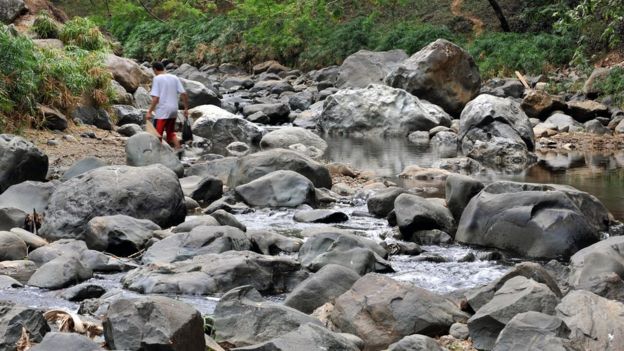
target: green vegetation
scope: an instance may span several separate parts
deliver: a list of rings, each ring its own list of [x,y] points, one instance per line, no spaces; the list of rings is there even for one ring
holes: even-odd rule
[[[28,125],[36,125],[40,123],[35,112],[37,104],[44,104],[67,112],[83,97],[89,98],[97,105],[105,106],[113,96],[110,73],[103,68],[103,51],[87,51],[75,46],[68,46],[64,50],[54,49],[45,49],[35,46],[31,39],[21,35],[13,36],[5,26],[0,31],[0,45],[3,49],[3,55],[0,55],[0,111],[0,132],[15,132]]]
[[[624,67],[613,67],[605,77],[601,79],[597,79],[594,85],[595,90],[599,92],[601,96],[611,96],[615,105],[622,107],[624,107]]]
[[[65,23],[60,32],[60,38],[65,45],[77,46],[78,47],[85,50],[103,50],[109,48],[110,45],[95,23],[86,18],[77,17]]]
[[[58,23],[50,16],[48,12],[42,10],[37,16],[32,27],[33,32],[41,39],[57,39],[59,36],[60,27]]]

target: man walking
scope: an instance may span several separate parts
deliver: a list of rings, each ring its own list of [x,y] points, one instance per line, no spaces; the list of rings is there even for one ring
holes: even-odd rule
[[[151,93],[152,101],[146,115],[147,123],[151,123],[152,115],[155,121],[154,125],[160,137],[161,142],[165,132],[167,142],[177,150],[181,149],[181,145],[175,134],[175,124],[178,112],[178,100],[180,95],[184,106],[184,116],[188,119],[188,96],[180,81],[176,76],[166,73],[164,66],[161,62],[156,62],[151,65],[156,76],[153,80]]]

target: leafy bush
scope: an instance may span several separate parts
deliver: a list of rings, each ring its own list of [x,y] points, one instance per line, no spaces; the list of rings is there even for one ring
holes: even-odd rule
[[[470,52],[478,63],[482,76],[487,78],[497,76],[512,76],[515,70],[530,74],[538,74],[545,73],[554,67],[568,64],[574,55],[574,44],[571,38],[548,34],[492,33],[488,33],[474,40],[468,47]]]
[[[57,39],[59,36],[59,24],[50,16],[48,12],[42,11],[36,16],[32,29],[39,38],[44,39]]]
[[[594,87],[596,91],[600,92],[600,95],[605,96],[611,96],[614,102],[617,106],[624,107],[624,67],[613,67],[609,72],[607,76],[601,79],[599,79],[594,83]]]
[[[78,47],[85,50],[103,50],[108,48],[109,44],[105,37],[94,22],[86,18],[76,17],[65,24],[61,30],[60,37],[64,44]]]
[[[399,23],[382,32],[382,34],[377,45],[376,50],[382,50],[401,49],[405,50],[408,54],[412,54],[418,51],[430,43],[438,39],[445,39],[454,42],[459,42],[460,38],[451,32],[447,27],[428,24]]]
[[[36,47],[30,39],[22,35],[14,36],[5,28],[0,28],[0,45],[4,53],[0,57],[0,132],[18,130],[27,125],[36,125],[40,122],[34,117],[37,104],[42,104],[68,111],[84,96],[89,97],[95,104],[106,106],[114,95],[111,84],[112,76],[103,66],[103,53],[87,51],[74,46],[69,46],[64,49],[45,49]]]

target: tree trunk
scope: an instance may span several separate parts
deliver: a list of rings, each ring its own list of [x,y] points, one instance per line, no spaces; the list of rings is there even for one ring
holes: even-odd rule
[[[506,32],[510,32],[511,30],[507,21],[500,6],[499,5],[496,0],[488,0],[491,6],[495,12],[500,22],[502,30]]]

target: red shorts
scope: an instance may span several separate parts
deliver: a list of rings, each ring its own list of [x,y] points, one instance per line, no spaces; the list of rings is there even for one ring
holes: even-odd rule
[[[156,129],[162,140],[163,133],[166,133],[166,140],[170,143],[176,140],[175,130],[175,126],[176,120],[175,118],[171,119],[154,119],[154,125]]]

